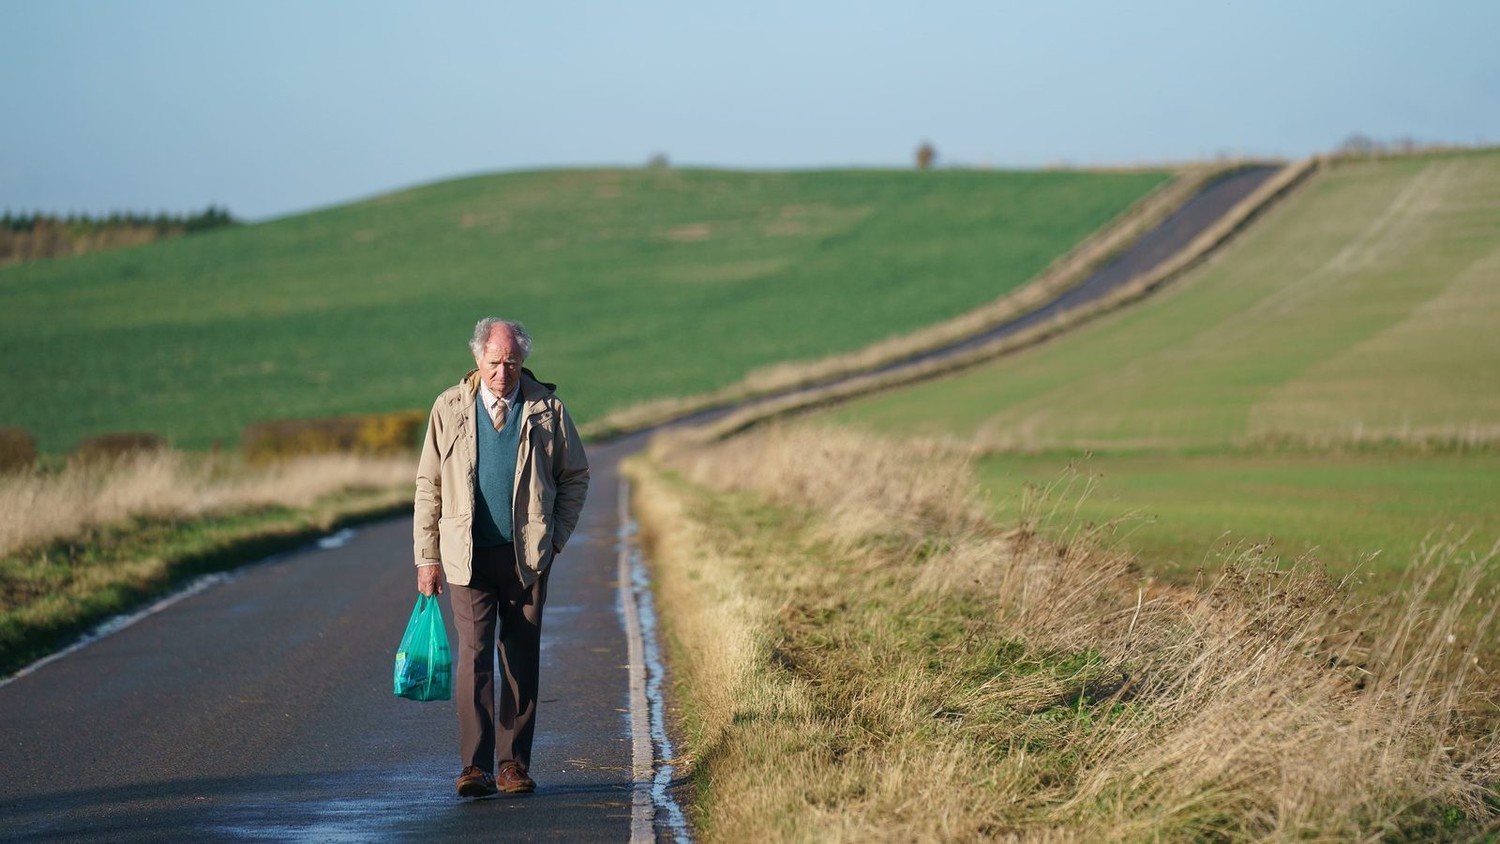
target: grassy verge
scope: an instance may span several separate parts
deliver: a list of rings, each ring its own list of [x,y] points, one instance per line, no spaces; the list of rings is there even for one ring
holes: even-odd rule
[[[73,468],[52,475],[0,479],[0,501],[6,504],[0,548],[0,677],[51,652],[110,617],[132,609],[198,575],[226,569],[302,545],[334,528],[406,510],[410,505],[410,460],[315,458],[255,471],[167,452],[105,468]],[[27,502],[58,517],[49,522],[28,519],[31,509],[17,502]]]
[[[1441,558],[1418,562],[1406,587],[1378,604],[1357,603],[1338,582],[1246,552],[1225,562],[1221,575],[1192,587],[1147,587],[1101,533],[1074,522],[1041,523],[1034,510],[1008,528],[995,523],[975,485],[966,455],[929,444],[887,442],[848,433],[777,429],[708,447],[675,442],[631,468],[684,712],[685,764],[698,788],[700,831],[705,840],[1213,840],[1324,839],[1463,840],[1495,829],[1500,753],[1493,727],[1500,684],[1477,648],[1489,621],[1462,610],[1476,598],[1476,567],[1449,572],[1462,586],[1440,606],[1426,597],[1433,578],[1446,575]]]

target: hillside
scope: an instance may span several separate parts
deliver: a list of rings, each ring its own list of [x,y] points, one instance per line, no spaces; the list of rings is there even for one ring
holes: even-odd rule
[[[469,365],[464,343],[475,318],[491,312],[522,319],[538,339],[533,368],[560,388],[582,422],[647,399],[712,390],[768,364],[840,353],[953,316],[1013,289],[1167,178],[1163,173],[1013,172],[865,172],[744,173],[664,170],[517,172],[455,180],[318,212],[138,248],[0,268],[0,394],[6,397],[0,424],[23,426],[37,436],[44,451],[64,451],[84,435],[138,429],[164,433],[180,448],[232,445],[243,425],[256,420],[423,407]]]
[[[1049,482],[1084,450],[1096,453],[1084,467],[1105,477],[1084,514],[1102,518],[1133,510],[1160,517],[1159,524],[1140,527],[1133,541],[1191,568],[1215,542],[1278,537],[1292,554],[1314,549],[1346,566],[1376,551],[1397,562],[1417,553],[1426,534],[1453,526],[1472,551],[1486,550],[1500,533],[1500,521],[1483,502],[1500,499],[1500,473],[1490,452],[1500,435],[1500,255],[1500,151],[1335,162],[1209,262],[1154,298],[1050,343],[952,377],[857,401],[827,414],[833,420],[887,431],[957,437],[996,453],[987,461],[993,487],[1014,504],[1018,478]]]

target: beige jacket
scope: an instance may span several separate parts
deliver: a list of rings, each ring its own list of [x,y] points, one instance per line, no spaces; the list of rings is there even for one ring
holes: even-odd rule
[[[530,586],[564,546],[578,521],[589,483],[589,467],[579,436],[553,385],[537,381],[529,370],[523,370],[517,403],[523,413],[513,499],[514,543],[522,581]],[[417,565],[440,561],[449,584],[466,585],[471,581],[473,551],[472,532],[476,479],[476,395],[480,383],[476,369],[438,397],[432,409],[417,473],[414,512],[414,557]]]

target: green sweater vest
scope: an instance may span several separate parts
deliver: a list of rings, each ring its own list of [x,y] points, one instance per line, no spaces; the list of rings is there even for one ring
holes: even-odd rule
[[[475,547],[490,547],[510,543],[513,536],[513,492],[518,453],[520,420],[524,408],[518,396],[501,429],[495,429],[488,411],[483,405],[480,394],[476,392],[475,409],[477,455],[473,536]]]

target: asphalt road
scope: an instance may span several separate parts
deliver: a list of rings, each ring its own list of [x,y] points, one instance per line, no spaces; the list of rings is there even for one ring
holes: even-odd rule
[[[635,440],[590,449],[595,475],[581,525],[554,572],[544,617],[542,692],[533,768],[537,793],[478,801],[456,799],[457,725],[451,702],[417,703],[391,695],[393,653],[415,599],[409,517],[368,526],[340,548],[306,551],[241,569],[236,575],[0,688],[0,839],[33,841],[216,841],[532,840],[621,841],[630,839],[632,783],[626,655],[617,590],[616,455]]]
[[[1278,172],[1280,167],[1272,165],[1254,165],[1237,170],[1211,182],[1134,243],[1093,272],[1081,283],[1040,308],[980,334],[884,367],[894,369],[979,347],[1000,338],[1009,336],[1103,297],[1121,285],[1150,271],[1180,251]]]
[[[451,703],[413,703],[390,694],[393,653],[415,598],[408,517],[368,526],[341,547],[303,551],[246,568],[0,688],[0,841],[282,841],[521,840],[624,841],[632,838],[632,803],[641,794],[633,781],[628,660],[618,589],[618,459],[645,441],[636,435],[589,449],[594,478],[580,528],[553,573],[544,617],[542,691],[532,773],[539,784],[536,794],[469,802],[456,799],[457,726]],[[1269,167],[1218,182],[1069,296],[1093,297],[1164,259],[1271,174]]]

